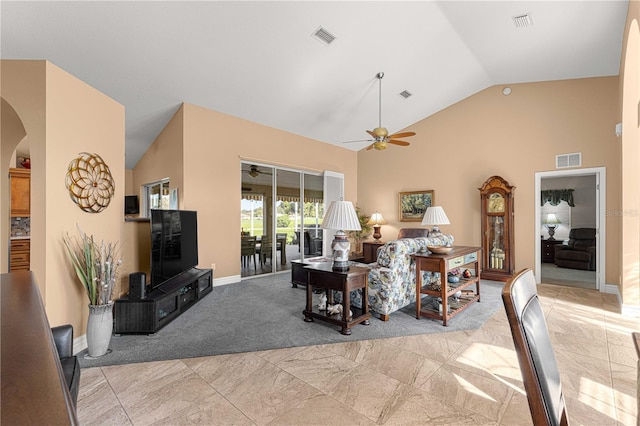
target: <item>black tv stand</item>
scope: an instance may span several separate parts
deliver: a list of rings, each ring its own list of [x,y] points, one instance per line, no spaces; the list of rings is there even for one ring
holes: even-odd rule
[[[146,298],[138,300],[129,300],[128,295],[115,301],[115,334],[145,334],[154,333],[184,312],[212,290],[212,270],[192,268],[166,281],[148,293]]]

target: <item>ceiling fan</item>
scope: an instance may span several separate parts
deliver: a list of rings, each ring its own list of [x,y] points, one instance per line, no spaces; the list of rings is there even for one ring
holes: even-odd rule
[[[381,81],[384,75],[384,72],[379,72],[376,76],[379,81],[379,125],[371,131],[366,129],[367,133],[373,137],[373,139],[358,140],[343,142],[344,143],[350,143],[368,141],[373,143],[366,148],[367,151],[373,148],[379,150],[383,150],[387,148],[388,144],[392,144],[402,146],[407,146],[411,143],[397,139],[414,136],[416,132],[407,132],[397,133],[390,135],[388,134],[388,130],[382,126],[381,121]]]
[[[249,174],[252,178],[255,178],[262,174],[269,175],[273,174],[271,173],[260,171],[256,165],[251,165],[249,169],[250,170],[243,170],[243,172],[245,172]]]

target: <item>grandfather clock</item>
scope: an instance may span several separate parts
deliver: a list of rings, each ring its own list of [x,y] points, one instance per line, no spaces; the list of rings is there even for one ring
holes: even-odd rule
[[[515,187],[509,185],[507,181],[499,176],[492,176],[479,188],[481,197],[482,243],[482,278],[490,280],[506,281],[514,275],[514,222],[513,191]]]

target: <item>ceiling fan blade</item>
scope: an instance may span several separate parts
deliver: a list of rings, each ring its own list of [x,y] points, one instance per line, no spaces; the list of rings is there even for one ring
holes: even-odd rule
[[[367,133],[375,139],[377,138],[376,134],[369,130],[366,130]]]
[[[372,142],[372,140],[368,139],[364,140],[359,140],[345,141],[341,143],[348,143],[365,142]]]
[[[414,136],[417,134],[414,132],[401,132],[403,133],[398,133],[390,135],[389,137],[390,139],[395,138],[402,138],[407,137]]]
[[[370,144],[366,149],[366,150],[370,150],[373,149],[374,145],[375,144]]]
[[[410,144],[410,143],[405,141],[395,140],[390,139],[390,140],[387,141],[388,143],[403,146],[409,146]]]

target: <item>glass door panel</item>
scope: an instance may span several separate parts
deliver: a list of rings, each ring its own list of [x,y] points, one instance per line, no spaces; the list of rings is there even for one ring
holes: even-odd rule
[[[240,232],[241,242],[241,276],[260,275],[273,272],[274,234],[274,202],[273,191],[274,169],[271,167],[246,163],[242,163],[241,168],[241,228]],[[250,247],[252,237],[255,237],[255,256],[252,256]]]
[[[303,257],[314,257],[323,255],[323,231],[321,226],[324,213],[323,190],[323,184],[324,180],[322,176],[309,174],[304,174],[304,195],[302,213],[303,232],[304,248]]]
[[[275,252],[276,258],[274,263],[277,271],[287,269],[287,264],[290,264],[291,260],[300,258],[299,251],[294,248],[297,243],[296,227],[299,223],[299,217],[297,213],[300,209],[300,199],[301,173],[294,171],[277,169],[276,174],[277,189],[276,192],[276,214],[275,221],[276,231],[274,244],[276,248]]]

